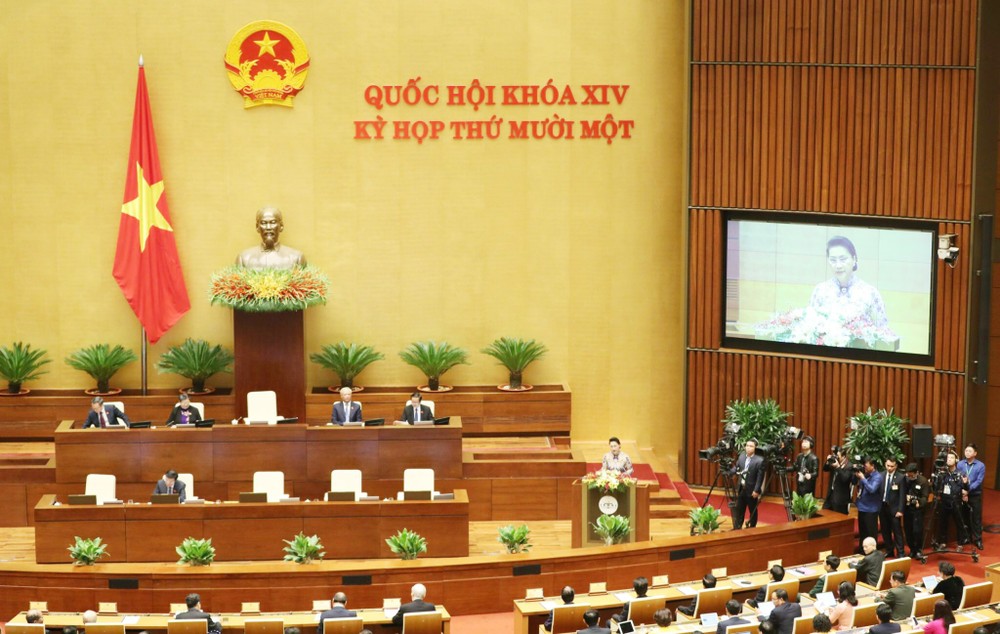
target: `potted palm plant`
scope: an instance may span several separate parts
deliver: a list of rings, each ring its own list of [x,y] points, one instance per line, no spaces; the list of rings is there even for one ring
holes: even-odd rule
[[[748,439],[756,439],[759,445],[781,445],[785,440],[789,427],[786,419],[792,414],[783,411],[778,403],[772,399],[751,401],[734,400],[727,404],[723,421],[727,425],[733,424],[737,430],[737,446],[741,448]]]
[[[505,385],[498,385],[499,389],[509,391],[528,391],[534,386],[522,384],[522,375],[527,366],[540,358],[547,352],[547,348],[533,339],[529,340],[509,337],[500,337],[492,342],[488,347],[481,349],[482,353],[493,357],[509,371],[509,383]]]
[[[906,457],[903,446],[910,441],[906,430],[909,420],[896,415],[892,409],[881,409],[874,411],[870,408],[856,414],[848,420],[848,432],[844,444],[850,455],[863,457],[868,456],[876,459],[878,464],[882,464],[890,456],[902,461]]]
[[[36,379],[48,371],[40,371],[41,366],[50,363],[50,359],[45,358],[47,351],[39,349],[32,350],[30,344],[15,342],[9,347],[0,347],[0,376],[8,381],[7,395],[20,395],[27,394],[30,390],[21,386],[24,382]]]
[[[428,385],[418,387],[419,390],[435,392],[452,390],[452,386],[440,386],[440,376],[446,371],[459,364],[468,364],[467,359],[468,355],[465,350],[445,342],[424,341],[412,343],[409,347],[399,353],[403,361],[418,368],[427,377]]]
[[[127,364],[136,361],[137,357],[133,351],[120,345],[112,347],[108,344],[96,344],[76,351],[66,358],[66,363],[75,369],[85,372],[98,382],[96,389],[85,390],[86,394],[97,395],[107,395],[121,393],[121,388],[110,388],[109,383],[114,374]]]
[[[208,378],[220,372],[232,372],[234,357],[231,352],[220,345],[211,346],[207,341],[188,338],[181,344],[173,346],[163,353],[156,365],[159,373],[174,373],[191,380],[192,386],[183,390],[193,394],[204,394],[212,392],[215,388],[206,388],[205,383]]]
[[[310,354],[310,360],[335,373],[339,377],[340,386],[329,386],[328,389],[333,392],[338,392],[343,387],[349,387],[354,391],[363,391],[363,387],[354,385],[354,378],[373,362],[384,359],[384,355],[368,345],[360,345],[353,343],[337,342],[339,343],[325,345],[319,353]]]
[[[427,540],[415,532],[404,528],[385,540],[391,551],[395,554],[399,555],[402,560],[413,560],[417,558],[419,554],[427,552]]]

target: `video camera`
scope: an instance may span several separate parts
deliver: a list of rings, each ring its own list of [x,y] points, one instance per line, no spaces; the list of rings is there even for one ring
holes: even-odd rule
[[[778,442],[774,444],[766,444],[760,445],[756,448],[756,452],[760,455],[778,470],[785,469],[791,460],[791,455],[794,449],[794,442],[801,439],[804,434],[800,428],[788,426],[785,430]]]
[[[935,471],[942,472],[947,470],[947,458],[948,454],[954,451],[956,446],[955,437],[949,434],[939,434],[934,437],[934,446],[938,448],[938,453],[935,459],[934,464]]]
[[[738,450],[736,437],[740,430],[740,425],[731,422],[724,425],[723,434],[714,446],[704,449],[699,450],[699,459],[720,464],[720,468],[727,469],[731,467],[735,462]]]

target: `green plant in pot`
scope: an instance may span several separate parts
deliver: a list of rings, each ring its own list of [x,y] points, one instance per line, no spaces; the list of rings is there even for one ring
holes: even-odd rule
[[[799,496],[797,492],[793,492],[791,507],[792,513],[795,518],[801,520],[808,519],[814,516],[819,512],[820,505],[810,492],[803,496]]]
[[[516,554],[530,551],[530,530],[525,523],[519,526],[511,525],[502,526],[498,528],[498,542],[502,543],[509,554]]]
[[[691,535],[706,534],[710,534],[718,530],[720,526],[720,521],[721,511],[713,506],[709,505],[693,509],[689,513]]]
[[[91,539],[75,536],[73,544],[67,548],[71,557],[76,565],[87,566],[93,565],[101,558],[110,556],[106,551],[107,545],[103,543],[100,537]]]
[[[340,385],[330,387],[330,391],[337,391],[343,387],[349,387],[356,391],[360,391],[364,388],[354,386],[354,378],[373,362],[384,359],[384,355],[376,350],[371,346],[353,343],[337,342],[339,343],[325,345],[319,353],[310,354],[310,360],[335,373],[339,377]]]
[[[179,556],[178,564],[188,564],[194,566],[206,566],[210,564],[214,561],[216,550],[212,544],[211,538],[203,539],[189,537],[184,539],[180,545],[175,548],[175,550]]]
[[[137,360],[135,353],[118,344],[113,347],[108,344],[96,344],[76,351],[66,358],[66,363],[75,369],[85,372],[97,382],[96,390],[87,390],[87,393],[98,394],[111,394],[110,380],[118,371],[126,365]]]
[[[481,353],[494,357],[502,365],[507,368],[509,375],[509,384],[500,388],[515,391],[531,389],[532,385],[522,385],[522,375],[527,366],[542,357],[547,352],[547,348],[533,339],[529,340],[509,337],[500,337],[492,342],[488,347],[482,349]]]
[[[286,545],[283,549],[285,553],[283,560],[290,561],[302,564],[324,559],[325,553],[324,548],[318,535],[307,536],[301,532],[295,535],[291,541],[287,540],[283,540]]]
[[[459,364],[468,364],[467,360],[468,354],[464,349],[453,346],[446,342],[425,341],[412,343],[399,354],[403,361],[419,369],[427,378],[427,391],[441,391],[450,390],[451,387],[440,387],[440,376],[448,370]]]
[[[23,383],[37,378],[48,371],[39,369],[52,361],[46,358],[46,351],[41,349],[31,349],[31,345],[20,342],[15,342],[9,346],[0,347],[0,376],[8,381],[8,393],[15,394],[21,393]]]
[[[741,450],[748,439],[756,439],[759,445],[766,445],[778,446],[786,440],[786,433],[789,428],[787,419],[791,414],[783,411],[776,401],[772,399],[751,401],[735,400],[727,404],[723,421],[727,425],[737,425],[739,429],[736,433],[737,447]]]
[[[628,517],[617,515],[601,515],[592,526],[599,537],[603,540],[606,545],[613,545],[621,542],[628,537],[631,531],[631,523]]]
[[[171,373],[179,375],[192,380],[191,393],[206,393],[205,383],[208,378],[215,374],[222,372],[232,372],[234,357],[232,353],[220,345],[211,346],[207,341],[188,338],[183,343],[171,347],[162,354],[156,366],[160,373]]]
[[[385,540],[391,551],[395,554],[399,555],[402,560],[414,560],[421,554],[427,552],[427,540],[415,532],[404,528]]]
[[[865,411],[856,414],[848,420],[848,431],[844,445],[850,456],[872,457],[881,465],[887,457],[893,456],[898,460],[904,460],[906,455],[902,448],[910,441],[905,427],[911,421],[894,414],[893,410],[880,409],[874,412],[869,408]]]

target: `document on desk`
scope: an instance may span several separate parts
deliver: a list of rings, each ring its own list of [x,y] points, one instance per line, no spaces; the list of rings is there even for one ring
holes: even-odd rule
[[[972,611],[960,613],[965,620],[970,621],[982,621],[986,619],[986,617],[977,612]]]
[[[124,625],[135,625],[139,623],[140,617],[137,615],[125,615],[120,622]]]
[[[732,579],[733,583],[740,586],[745,587],[752,585],[752,582],[748,579]]]
[[[398,608],[384,608],[383,613],[386,619],[392,619],[398,611]]]
[[[548,600],[544,600],[540,602],[540,604],[543,608],[547,610],[552,610],[555,606],[556,608],[556,604],[554,601]]]
[[[803,567],[794,568],[789,571],[798,576],[806,576],[811,572],[807,568]]]
[[[696,591],[692,587],[688,586],[678,586],[677,589],[679,591],[683,594],[690,596],[696,595]]]
[[[762,602],[758,604],[758,614],[765,619],[767,619],[774,607],[773,602],[768,601],[766,602]]]
[[[634,597],[633,593],[629,591],[622,591],[614,593],[614,596],[620,601],[624,603],[631,602]]]

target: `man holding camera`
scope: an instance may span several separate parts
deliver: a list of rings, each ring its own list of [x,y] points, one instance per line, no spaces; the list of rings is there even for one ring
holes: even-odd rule
[[[905,493],[906,503],[904,511],[904,529],[910,558],[922,558],[924,516],[924,510],[927,504],[930,487],[927,478],[920,474],[916,463],[909,463],[906,467],[906,488]]]
[[[796,458],[794,464],[794,472],[796,473],[797,485],[797,492],[799,496],[804,496],[807,494],[811,494],[815,495],[816,481],[819,469],[819,463],[818,458],[812,450],[813,446],[813,437],[807,436],[801,440],[801,447],[802,451]]]
[[[946,456],[944,470],[935,474],[935,493],[939,500],[939,514],[937,544],[939,550],[943,550],[947,544],[949,520],[955,524],[957,543],[961,545],[968,543],[968,536],[962,515],[961,506],[964,493],[964,485],[961,473],[957,470],[958,456],[954,451],[949,451]]]
[[[874,458],[867,456],[862,459],[861,465],[853,465],[854,477],[860,492],[855,502],[858,513],[859,537],[859,545],[863,545],[865,539],[869,537],[877,539],[879,514],[882,506],[882,492],[884,479],[881,473],[877,470]]]
[[[831,473],[829,488],[823,506],[824,510],[831,510],[843,514],[848,514],[848,506],[850,502],[850,489],[852,482],[853,473],[850,468],[846,450],[840,446],[834,445],[824,465],[823,470]]]

